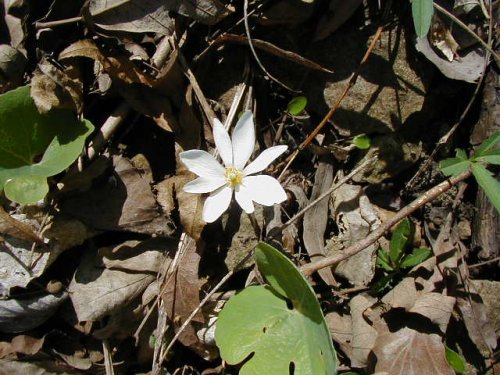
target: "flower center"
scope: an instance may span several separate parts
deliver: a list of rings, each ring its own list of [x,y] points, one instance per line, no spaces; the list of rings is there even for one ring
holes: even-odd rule
[[[233,188],[240,185],[244,176],[242,172],[237,169],[233,167],[227,167],[225,172],[225,176],[227,181],[230,185]]]

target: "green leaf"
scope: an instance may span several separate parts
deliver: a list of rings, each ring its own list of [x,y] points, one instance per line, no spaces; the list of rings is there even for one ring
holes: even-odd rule
[[[417,248],[419,249],[414,249],[412,253],[403,257],[402,261],[400,265],[401,268],[410,268],[421,263],[425,260],[430,256],[432,252],[430,249],[426,248]]]
[[[47,185],[46,178],[61,172],[69,166],[78,156],[82,150],[86,137],[94,130],[92,125],[88,120],[80,121],[68,110],[53,110],[46,114],[39,114],[30,96],[30,86],[25,86],[0,95],[0,190],[5,189],[7,197],[11,200],[26,204],[33,203],[39,200],[42,191],[47,191]],[[30,189],[23,192],[23,187]],[[4,186],[9,181],[9,187]]]
[[[390,263],[389,255],[388,254],[384,249],[380,248],[377,253],[377,256],[376,265],[380,267],[389,272],[393,271],[394,270]]]
[[[353,138],[352,142],[357,148],[362,149],[367,149],[370,147],[371,143],[371,142],[370,138],[366,135],[358,135]]]
[[[466,363],[464,358],[459,354],[446,346],[445,347],[445,353],[446,359],[448,363],[453,369],[455,372],[460,373],[465,373],[466,371]]]
[[[287,107],[287,111],[290,115],[295,116],[299,115],[305,110],[307,103],[307,98],[304,96],[299,96],[294,98],[289,102]]]
[[[500,164],[500,149],[495,149],[497,150],[492,150],[484,152],[481,156],[475,157],[474,156],[474,161],[480,161],[491,164],[498,165]]]
[[[429,31],[434,10],[433,5],[433,0],[412,0],[412,15],[415,29],[418,37],[425,37]]]
[[[409,241],[412,231],[411,221],[407,218],[405,218],[397,225],[392,235],[390,242],[390,247],[389,256],[392,264],[399,264],[399,261],[403,253],[405,247]]]
[[[253,354],[242,366],[239,374],[289,374],[289,370],[292,365],[296,374],[335,374],[337,362],[330,335],[317,299],[311,287],[291,261],[274,248],[261,242],[256,248],[256,259],[259,269],[270,285],[266,286],[249,286],[228,301],[219,315],[215,336],[222,357],[228,364],[239,364]]]
[[[469,160],[464,160],[460,158],[450,158],[444,160],[440,162],[440,167],[442,171],[445,176],[455,176],[465,171],[470,167],[471,163]]]
[[[492,176],[491,172],[486,169],[482,164],[473,163],[471,167],[472,173],[479,185],[484,191],[486,195],[490,200],[496,209],[496,210],[500,212],[500,182],[496,178]]]
[[[385,276],[384,276],[373,284],[372,288],[371,288],[374,293],[379,293],[386,289],[389,285],[393,279],[395,275],[394,273],[391,273]]]
[[[475,151],[474,153],[474,157],[479,157],[484,155],[494,148],[500,141],[500,131],[497,131],[494,133],[488,138],[484,141],[482,143]]]

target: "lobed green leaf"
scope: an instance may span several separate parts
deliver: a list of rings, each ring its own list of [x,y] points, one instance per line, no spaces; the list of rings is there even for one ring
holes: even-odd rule
[[[494,177],[493,177],[491,172],[486,169],[483,165],[474,162],[471,166],[471,171],[479,185],[484,191],[486,195],[490,200],[496,209],[496,210],[500,212],[500,182]]]

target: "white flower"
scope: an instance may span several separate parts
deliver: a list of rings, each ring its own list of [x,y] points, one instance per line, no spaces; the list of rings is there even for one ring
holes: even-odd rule
[[[203,209],[203,220],[208,223],[213,222],[225,212],[229,206],[234,191],[235,199],[245,212],[254,213],[254,202],[263,205],[270,206],[285,201],[287,197],[284,190],[276,179],[267,175],[253,175],[264,170],[278,157],[287,150],[287,146],[274,146],[263,151],[254,161],[246,165],[253,151],[255,143],[255,132],[252,112],[246,111],[237,122],[231,138],[220,121],[215,118],[213,130],[215,144],[223,162],[224,166],[206,151],[198,150],[191,150],[179,153],[180,158],[189,170],[200,177],[184,185],[184,191],[190,193],[211,193],[205,202]]]

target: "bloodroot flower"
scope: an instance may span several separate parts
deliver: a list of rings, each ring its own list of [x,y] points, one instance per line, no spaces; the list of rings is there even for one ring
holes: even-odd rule
[[[189,170],[200,177],[184,185],[184,191],[190,193],[210,193],[205,202],[203,209],[203,220],[208,223],[214,222],[228,209],[233,193],[237,202],[245,212],[250,214],[254,212],[254,202],[262,205],[269,206],[283,202],[287,199],[286,193],[277,180],[269,175],[254,175],[268,167],[274,160],[287,150],[287,146],[276,146],[266,149],[252,162],[246,165],[254,149],[255,141],[255,132],[252,112],[246,111],[237,122],[231,138],[219,119],[214,119],[213,133],[216,147],[224,164],[224,167],[212,156],[208,152],[200,150],[191,150],[180,153],[180,158]]]

